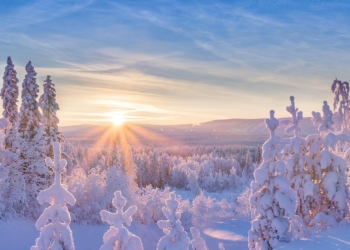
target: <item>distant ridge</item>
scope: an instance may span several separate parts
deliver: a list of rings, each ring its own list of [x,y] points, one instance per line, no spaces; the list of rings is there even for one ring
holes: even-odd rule
[[[158,125],[144,124],[126,125],[138,142],[145,145],[154,144],[160,145],[169,144],[175,145],[180,144],[232,144],[245,145],[250,144],[254,145],[263,143],[268,137],[269,133],[265,126],[264,118],[258,119],[229,119],[215,120],[202,123],[199,125],[188,124],[172,125]],[[84,125],[66,126],[60,127],[60,131],[70,140],[84,140],[93,143],[105,133],[111,127],[107,125],[92,125],[82,124]],[[302,130],[301,136],[309,134],[317,133],[317,128],[313,125],[310,117],[306,117],[299,123]],[[285,127],[279,127],[276,132],[277,136],[288,137],[284,132]],[[138,132],[139,130],[144,132]]]

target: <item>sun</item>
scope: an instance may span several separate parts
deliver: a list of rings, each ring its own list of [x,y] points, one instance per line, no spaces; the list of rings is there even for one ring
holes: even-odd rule
[[[125,122],[125,118],[123,114],[116,114],[112,117],[112,121],[115,126],[119,126],[123,124]]]

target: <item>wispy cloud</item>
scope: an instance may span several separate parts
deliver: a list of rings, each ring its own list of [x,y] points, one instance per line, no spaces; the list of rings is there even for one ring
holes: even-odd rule
[[[0,30],[9,30],[15,27],[26,26],[36,24],[67,15],[73,13],[82,9],[92,4],[94,0],[81,0],[75,1],[63,0],[38,0],[33,2],[28,2],[23,6],[21,6],[3,16],[2,20],[2,25],[0,26]]]
[[[12,55],[20,78],[24,76],[24,65],[31,58],[38,73],[38,82],[42,82],[45,75],[50,74],[56,84],[61,111],[62,122],[69,124],[72,120],[87,119],[96,122],[100,119],[108,119],[115,112],[125,112],[130,118],[138,121],[168,123],[197,123],[212,119],[239,117],[251,118],[265,116],[261,110],[269,111],[272,107],[283,116],[289,95],[294,94],[306,114],[325,99],[332,99],[328,86],[335,76],[345,80],[350,55],[348,30],[350,25],[350,17],[346,14],[350,7],[346,1],[311,3],[287,1],[273,3],[240,1],[234,3],[223,1],[151,1],[145,2],[87,1],[55,1],[51,0],[12,6],[8,12],[0,12],[1,21],[0,57],[5,59],[7,55]]]

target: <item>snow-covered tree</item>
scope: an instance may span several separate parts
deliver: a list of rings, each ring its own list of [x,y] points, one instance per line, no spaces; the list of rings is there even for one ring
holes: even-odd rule
[[[198,184],[198,175],[195,170],[192,170],[188,167],[187,166],[185,170],[186,172],[188,183],[188,187],[195,196],[199,194],[201,190]]]
[[[248,233],[248,245],[250,249],[259,250],[265,250],[274,249],[280,241],[289,241],[288,233],[290,229],[290,219],[294,217],[295,205],[295,193],[290,187],[289,180],[285,177],[285,164],[282,158],[282,150],[284,146],[281,138],[275,135],[275,129],[279,126],[279,122],[274,116],[274,111],[270,110],[270,119],[265,120],[266,125],[270,132],[270,138],[263,144],[263,161],[259,167],[254,171],[254,176],[255,180],[251,183],[252,194],[250,197],[250,205],[253,219],[251,223],[251,228]]]
[[[150,167],[151,183],[153,187],[159,187],[159,181],[160,177],[159,166],[158,157],[159,159],[159,153],[156,151],[152,151],[150,154]]]
[[[137,175],[137,179],[139,187],[142,188],[145,186],[145,183],[149,183],[150,179],[149,169],[150,165],[148,155],[143,152],[142,154],[137,154],[135,157],[135,164],[136,164],[138,168]]]
[[[1,90],[1,96],[3,100],[3,116],[9,124],[5,127],[4,136],[4,147],[2,168],[8,168],[8,178],[4,185],[8,185],[8,189],[3,191],[6,198],[7,207],[10,211],[7,212],[10,214],[21,214],[26,205],[25,202],[26,198],[25,193],[25,184],[22,173],[19,169],[19,165],[17,151],[19,146],[17,139],[17,130],[18,110],[17,105],[19,92],[17,84],[18,82],[17,73],[10,57],[7,57],[7,64],[3,78],[3,87]]]
[[[19,93],[17,84],[19,80],[17,78],[17,73],[10,57],[7,57],[7,65],[5,68],[5,72],[3,78],[3,87],[1,90],[1,97],[3,100],[3,117],[9,121],[11,125],[9,128],[5,129],[4,148],[13,152],[15,151],[15,147],[13,147],[13,143],[16,139],[17,130],[15,132],[15,124],[17,120],[18,114],[18,110],[17,106],[18,98]]]
[[[127,140],[125,132],[122,128],[116,131],[113,131],[109,145],[109,150],[108,154],[107,165],[111,167],[114,166],[118,168],[123,174],[127,176],[128,183],[127,187],[130,190],[126,193],[123,189],[123,195],[128,195],[134,193],[137,188],[136,179],[137,167],[133,161],[132,152],[129,144]],[[128,201],[131,197],[127,197]]]
[[[106,221],[107,223],[111,225],[109,230],[104,234],[103,239],[104,244],[101,246],[100,250],[143,250],[143,245],[139,237],[129,232],[127,228],[123,226],[124,221],[130,227],[132,219],[132,215],[136,212],[137,208],[136,206],[131,206],[123,213],[123,209],[126,204],[126,199],[122,195],[121,191],[116,191],[113,198],[112,203],[116,208],[116,213],[112,213],[103,209],[100,213],[102,221]]]
[[[349,83],[347,82],[341,82],[340,80],[336,79],[335,79],[331,87],[332,92],[335,94],[333,106],[333,110],[338,112],[335,112],[335,119],[337,127],[342,131],[346,132],[349,128],[350,111],[349,102]]]
[[[213,216],[214,204],[214,199],[208,196],[205,196],[203,191],[200,191],[200,194],[196,196],[197,197],[193,200],[192,205],[191,211],[193,215],[192,218],[192,224],[196,226],[202,226],[200,227],[207,225],[211,222]]]
[[[43,127],[44,131],[45,151],[46,156],[53,157],[53,147],[52,149],[53,142],[59,142],[59,143],[63,142],[64,137],[58,130],[58,126],[59,120],[56,115],[56,113],[59,109],[59,105],[56,102],[56,94],[55,85],[53,84],[50,76],[47,76],[44,85],[44,90],[43,94],[39,97],[39,105],[42,111],[42,120],[41,120]]]
[[[330,131],[334,131],[333,126],[334,122],[332,118],[333,117],[333,113],[330,109],[329,105],[328,105],[327,101],[325,101],[323,102],[322,113],[322,118],[321,115],[319,112],[312,111],[312,119],[311,119],[314,125],[314,126],[318,126],[318,131],[322,134],[326,133]]]
[[[106,194],[105,196],[106,202],[110,207],[110,201],[112,200],[114,192],[118,190],[120,190],[129,202],[130,201],[131,201],[133,197],[132,198],[132,193],[129,187],[129,183],[131,182],[130,177],[125,174],[121,169],[120,167],[114,165],[106,170]]]
[[[244,176],[248,179],[250,179],[251,178],[254,171],[254,163],[253,163],[251,154],[250,150],[248,150],[245,156],[245,164],[243,170],[243,176]]]
[[[7,183],[8,175],[8,169],[7,167],[0,163],[0,219],[4,217],[5,217],[5,208],[6,208],[4,196],[5,191],[8,189],[8,181]]]
[[[193,239],[190,241],[193,250],[209,250],[208,246],[207,246],[205,241],[204,239],[200,237],[200,233],[199,230],[194,227],[191,227],[190,229],[192,236]]]
[[[160,229],[162,229],[165,234],[159,241],[157,245],[157,250],[185,250],[189,249],[190,240],[180,221],[181,215],[177,210],[179,206],[179,202],[176,198],[175,193],[171,193],[169,198],[166,202],[166,207],[163,207],[162,210],[167,219],[168,220],[161,220],[157,222]]]
[[[329,116],[325,115],[329,109],[327,102],[324,102],[323,109],[324,116],[319,119],[319,124],[330,124],[327,126],[319,126],[320,136],[314,135],[308,136],[307,140],[310,146],[309,155],[311,159],[308,163],[309,173],[312,169],[314,183],[317,187],[315,196],[319,198],[319,206],[313,209],[314,218],[311,220],[310,224],[316,226],[316,228],[334,226],[346,218],[349,212],[348,207],[345,201],[348,196],[348,188],[346,183],[347,169],[346,161],[341,157],[334,153],[337,143],[346,142],[347,144],[350,140],[350,137],[344,134],[340,134],[336,135],[332,133],[333,129]]]
[[[27,73],[24,80],[22,84],[22,91],[21,95],[22,99],[22,103],[19,116],[19,128],[20,137],[26,139],[33,139],[40,131],[39,131],[42,127],[40,126],[41,118],[42,117],[39,111],[39,105],[36,99],[38,97],[39,87],[37,83],[35,77],[37,73],[35,72],[34,68],[31,63],[31,61],[29,61],[26,66],[26,71]]]
[[[331,148],[335,149],[335,143],[340,139],[332,133],[328,133],[324,139],[324,148],[318,156],[319,178],[317,183],[319,188],[319,195],[321,198],[321,206],[317,214],[309,224],[324,227],[336,226],[338,223],[343,221],[349,213],[348,207],[346,201],[348,196],[347,177],[347,168],[346,161],[341,157],[332,152]],[[349,136],[348,140],[350,140]]]
[[[157,222],[162,219],[164,219],[164,215],[162,211],[162,207],[163,207],[165,202],[168,198],[170,193],[170,187],[165,187],[163,191],[157,188],[153,188],[150,184],[140,190],[139,196],[136,200],[138,208],[137,212],[134,217],[143,224],[149,224]]]
[[[286,134],[294,133],[294,137],[290,138],[290,142],[286,146],[284,150],[284,156],[286,160],[286,167],[287,173],[286,175],[291,185],[291,187],[296,193],[297,198],[296,201],[296,215],[299,216],[307,226],[310,221],[310,213],[316,197],[314,195],[315,191],[315,187],[310,174],[305,166],[308,160],[307,153],[308,145],[305,139],[300,136],[301,130],[299,123],[303,118],[303,114],[295,107],[294,96],[290,96],[291,105],[287,106],[287,110],[292,116],[292,120],[283,120],[283,123],[288,126],[285,130]]]
[[[4,149],[0,146],[0,198],[0,219],[4,217],[6,217],[5,211],[7,202],[6,195],[8,191],[9,187],[9,179],[8,181],[9,173],[9,169],[6,165],[6,161],[5,161],[10,153],[10,152]],[[10,127],[11,125],[7,119],[5,118],[1,118],[0,121],[0,130],[1,132],[5,129]]]
[[[55,142],[53,146],[54,154],[54,161],[50,158],[46,158],[47,165],[51,167],[55,173],[55,177],[53,185],[47,189],[40,192],[40,193],[37,199],[41,205],[45,202],[50,203],[50,206],[46,208],[38,219],[35,225],[40,232],[40,236],[36,240],[35,246],[31,247],[31,250],[52,250],[56,249],[73,250],[75,249],[71,230],[69,226],[71,219],[66,203],[70,204],[72,207],[75,203],[75,198],[61,183],[61,175],[64,171],[67,163],[65,159],[60,159],[60,143]]]
[[[131,151],[127,142],[125,138],[125,132],[121,131],[113,131],[113,132],[109,146],[107,158],[106,181],[106,203],[108,207],[112,204],[110,202],[115,191],[120,190],[123,194],[127,200],[128,204],[135,204],[134,195],[137,190],[137,185],[134,178],[137,178],[133,175],[137,173],[135,173],[136,165],[135,165],[131,155]]]
[[[20,151],[19,154],[19,166],[26,183],[26,191],[27,199],[29,199],[29,203],[35,200],[40,190],[45,189],[48,183],[49,175],[48,169],[45,165],[43,158],[45,157],[43,150],[43,128],[41,124],[41,115],[39,111],[39,106],[37,100],[39,90],[36,81],[36,74],[30,60],[26,66],[26,75],[22,85],[22,103],[18,120],[18,139]],[[31,209],[31,205],[27,208]]]
[[[4,157],[7,159],[6,162],[10,162],[9,169],[8,177],[9,183],[8,182],[9,187],[7,191],[6,200],[9,215],[12,216],[20,215],[20,216],[24,215],[24,211],[28,206],[27,202],[26,187],[25,179],[19,166],[19,161],[18,156],[14,153],[9,153]]]

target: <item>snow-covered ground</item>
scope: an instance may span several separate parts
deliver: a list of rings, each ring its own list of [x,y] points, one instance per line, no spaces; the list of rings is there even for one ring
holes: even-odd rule
[[[218,249],[218,243],[222,242],[227,250],[230,249],[248,249],[247,244],[247,233],[251,223],[247,220],[230,220],[225,223],[221,222],[214,222],[211,226],[203,228],[201,231],[201,235],[205,240],[210,249]],[[21,250],[28,249],[33,245],[40,232],[35,229],[35,221],[25,220],[7,221],[0,221],[0,235],[1,249]],[[103,235],[109,228],[108,224],[98,225],[81,225],[72,223],[71,228],[73,232],[74,242],[77,250],[94,250],[99,249],[102,244],[102,239]],[[143,225],[133,222],[130,228],[129,228],[131,232],[139,236],[142,240],[145,250],[156,249],[156,245],[158,241],[164,234],[160,228],[155,224],[147,225]]]
[[[214,222],[211,226],[201,229],[201,235],[207,242],[209,249],[218,249],[218,243],[222,242],[226,250],[243,250],[248,249],[247,244],[247,234],[250,224],[249,220],[238,219],[224,222]],[[291,250],[302,249],[308,250],[313,249],[322,250],[341,249],[343,250],[350,249],[350,225],[331,229],[324,232],[317,234],[311,239],[303,239],[288,243],[280,243],[277,249]],[[0,221],[0,239],[1,245],[0,249],[20,250],[29,249],[34,243],[39,234],[34,225],[35,221],[25,220],[18,220],[14,221]],[[73,233],[75,245],[77,250],[94,250],[99,249],[102,244],[102,237],[109,227],[107,224],[99,225],[81,225],[72,223],[71,226]],[[145,250],[150,250],[155,249],[158,241],[164,234],[156,224],[148,225],[141,225],[133,222],[130,231],[136,234],[142,239]]]
[[[314,235],[311,239],[306,239],[298,240],[288,243],[280,243],[277,249],[292,250],[302,249],[305,250],[313,249],[322,250],[330,250],[334,249],[349,250],[350,248],[350,225],[346,225],[346,226],[334,228]]]

